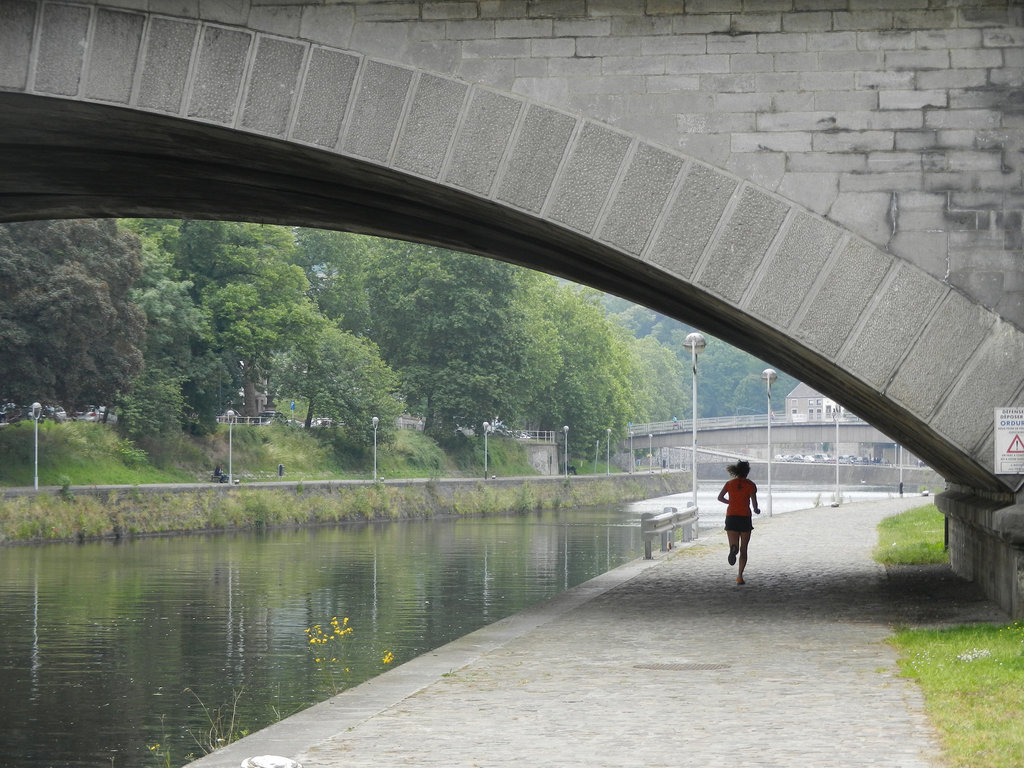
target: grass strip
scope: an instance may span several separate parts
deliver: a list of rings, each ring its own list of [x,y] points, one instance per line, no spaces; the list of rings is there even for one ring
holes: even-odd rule
[[[874,552],[875,560],[885,565],[910,565],[948,563],[948,554],[944,546],[944,516],[933,503],[885,519],[878,526],[879,542]]]
[[[938,732],[947,763],[958,768],[1019,768],[1024,762],[1024,622],[1006,625],[979,624],[939,629],[906,629],[898,631],[888,640],[901,654],[898,664],[902,675],[916,681],[922,690],[927,715]],[[933,503],[886,519],[878,525],[879,541],[874,554],[877,561],[887,565],[911,565],[949,562],[943,544],[944,517]]]
[[[899,664],[902,675],[917,681],[923,692],[927,715],[938,731],[949,764],[962,768],[1018,768],[1024,760],[1024,624],[1018,623],[1001,626],[986,624],[935,630],[900,630],[890,641],[901,653]]]

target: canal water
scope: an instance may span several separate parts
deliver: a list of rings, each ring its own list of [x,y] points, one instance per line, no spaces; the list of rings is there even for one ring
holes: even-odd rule
[[[683,494],[633,505],[540,512],[515,516],[358,524],[253,533],[197,535],[112,542],[0,548],[0,764],[28,767],[135,768],[184,764],[226,738],[254,731],[360,682],[401,663],[643,555],[638,514],[668,506],[684,506],[691,496]],[[700,485],[703,527],[720,529],[722,508],[715,500],[719,487]],[[775,491],[775,513],[816,505],[817,493]],[[886,498],[887,489],[857,489],[861,498]],[[351,633],[335,635],[330,622],[334,619]],[[310,637],[333,637],[326,643],[310,643]]]

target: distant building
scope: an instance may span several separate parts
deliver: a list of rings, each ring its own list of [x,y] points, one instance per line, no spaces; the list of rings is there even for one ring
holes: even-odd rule
[[[814,390],[806,384],[800,383],[786,396],[786,420],[794,422],[832,421],[835,413],[839,413],[842,418],[844,414],[844,408],[833,400]]]

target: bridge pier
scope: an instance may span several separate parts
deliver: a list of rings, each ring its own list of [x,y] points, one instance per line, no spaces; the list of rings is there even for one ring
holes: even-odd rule
[[[990,493],[962,486],[950,485],[949,489],[936,497],[936,504],[946,517],[950,563],[956,573],[979,584],[989,598],[996,602],[1014,619],[1024,618],[1024,495]]]

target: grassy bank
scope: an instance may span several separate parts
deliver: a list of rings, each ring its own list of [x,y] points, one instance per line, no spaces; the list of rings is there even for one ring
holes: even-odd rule
[[[898,631],[889,641],[900,651],[900,673],[919,682],[924,696],[927,715],[939,734],[948,764],[964,768],[1017,768],[1024,753],[1024,623],[1002,625],[980,624],[934,630],[920,629]],[[943,549],[943,516],[933,504],[885,520],[879,527],[879,542],[875,559],[890,565],[908,565],[944,562],[949,558]]]
[[[84,540],[130,536],[304,525],[456,515],[510,514],[550,508],[587,506],[636,500],[681,489],[669,486],[651,486],[624,475],[606,479],[529,481],[502,486],[479,481],[458,485],[432,480],[422,483],[319,484],[305,488],[300,482],[291,490],[252,487],[228,488],[211,484],[209,489],[184,492],[153,493],[132,489],[103,496],[69,493],[20,496],[0,503],[0,543]],[[659,482],[684,483],[679,475]]]

